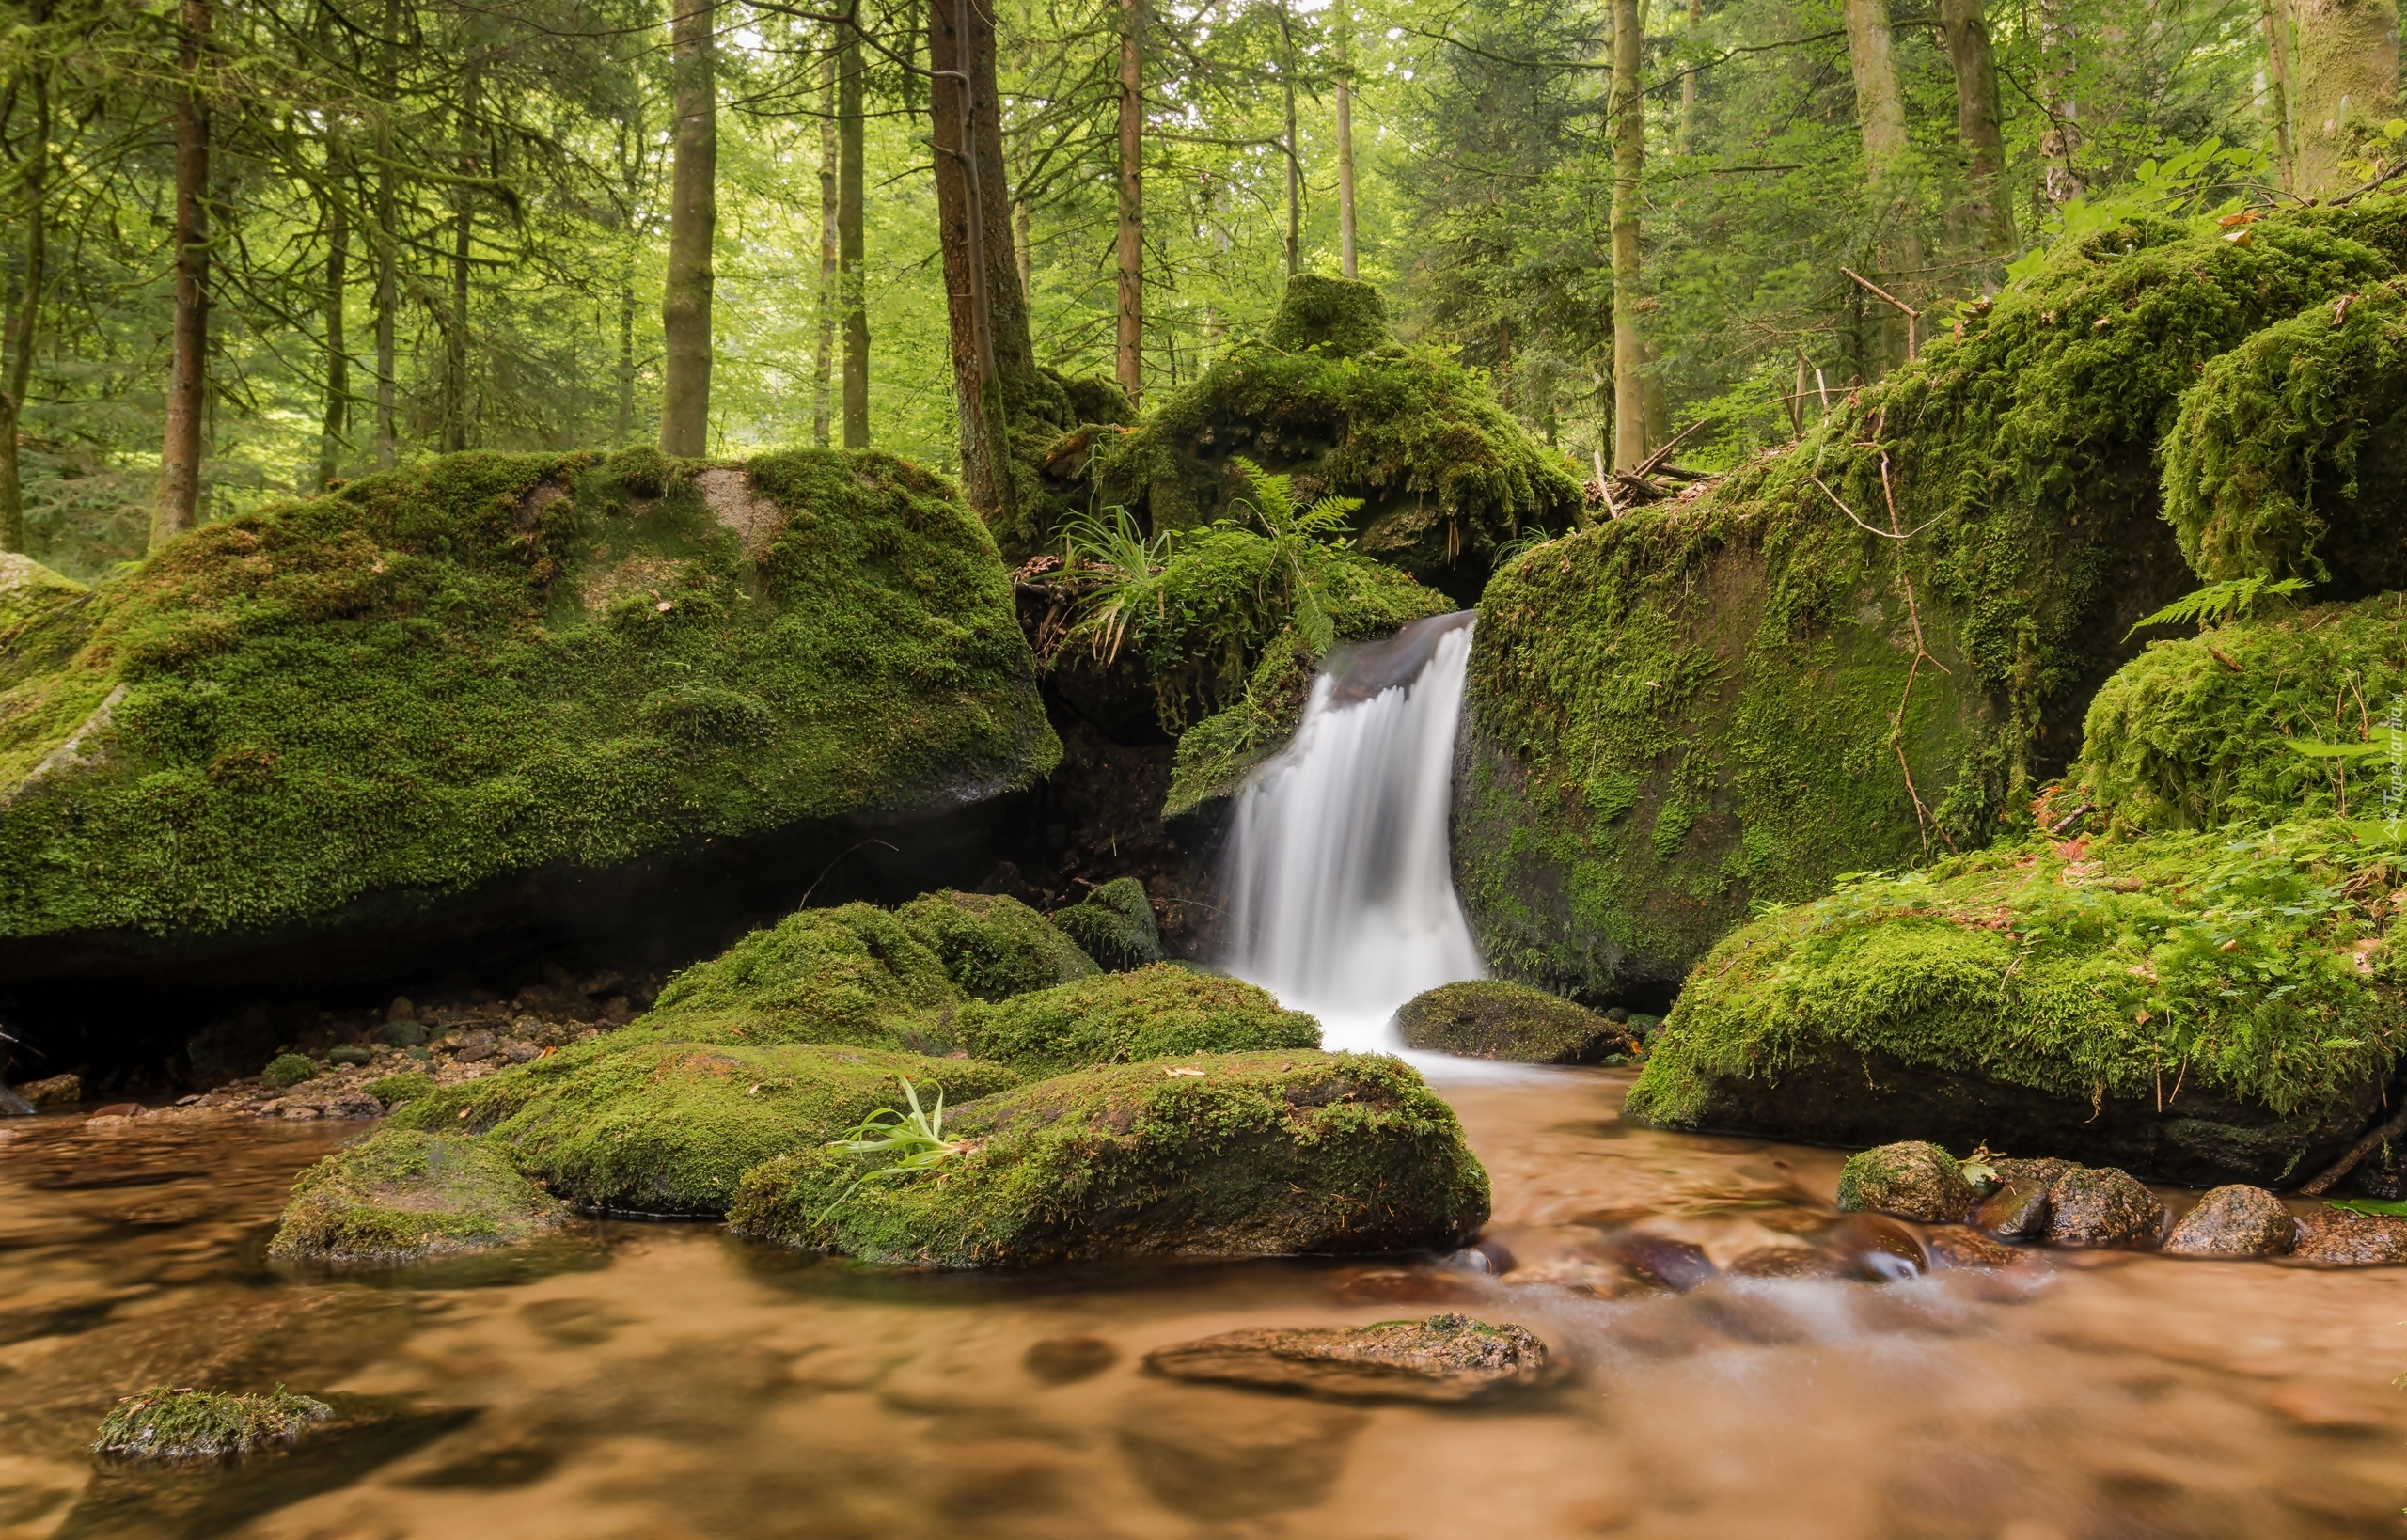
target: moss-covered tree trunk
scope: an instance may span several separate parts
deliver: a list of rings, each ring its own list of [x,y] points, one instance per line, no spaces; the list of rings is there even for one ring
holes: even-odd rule
[[[325,200],[328,223],[328,246],[325,275],[326,389],[315,490],[323,491],[338,475],[343,440],[348,425],[349,384],[344,306],[347,292],[349,244],[348,163],[338,137],[330,135],[327,154]]]
[[[672,20],[674,140],[669,258],[663,306],[664,369],[661,448],[666,454],[699,458],[707,452],[710,374],[712,363],[713,238],[715,231],[716,100],[714,31],[716,13],[716,0],[685,0]]]
[[[182,0],[179,63],[182,88],[178,92],[174,207],[174,309],[171,372],[166,400],[161,477],[150,522],[149,544],[153,551],[192,528],[196,519],[206,401],[208,322],[207,190],[210,154],[210,118],[201,78],[202,56],[212,21],[210,0]]]
[[[986,249],[986,221],[976,119],[993,109],[991,24],[986,25],[985,81],[979,80],[981,19],[973,0],[936,0],[929,10],[929,59],[936,79],[931,101],[939,242],[946,280],[948,322],[959,415],[962,479],[970,503],[990,525],[1010,523],[1014,496],[1008,464],[1008,420],[998,361]]]
[[[1141,387],[1141,133],[1142,112],[1140,40],[1140,0],[1120,0],[1118,134],[1118,203],[1115,378],[1133,401],[1139,400]]]
[[[1981,0],[1941,0],[1940,18],[1955,79],[1959,131],[1966,157],[1969,197],[1965,223],[1984,252],[1997,254],[2010,251],[2017,242],[2016,222],[2003,185],[2006,160],[2002,134],[2002,111],[1994,53]]]
[[[1612,87],[1609,103],[1614,144],[1614,172],[1611,211],[1614,406],[1614,470],[1631,470],[1645,459],[1644,351],[1638,322],[1641,293],[1639,201],[1644,153],[1644,102],[1641,94],[1641,38],[1639,0],[1613,0]]]
[[[1887,0],[1846,0],[1845,14],[1857,111],[1870,195],[1880,236],[1880,259],[1889,272],[1888,286],[1901,292],[1924,265],[1911,147],[1905,117],[1903,97],[1895,59]],[[1912,354],[1908,319],[1893,312],[1880,326],[1885,362],[1893,366]]]
[[[2395,0],[2297,0],[2297,189],[2303,196],[2322,196],[2343,191],[2352,181],[2343,163],[2363,156],[2365,138],[2397,115],[2399,89],[2399,17]]]
[[[23,174],[25,203],[25,235],[19,291],[7,322],[5,378],[0,380],[0,552],[23,552],[26,545],[18,446],[23,409],[30,383],[30,364],[43,288],[46,255],[47,143],[51,127],[49,79],[46,62],[38,57],[22,84],[33,105],[34,134],[24,152]],[[29,20],[38,30],[47,19],[47,0],[37,0]]]
[[[850,20],[839,24],[838,181],[839,280],[843,336],[842,412],[843,448],[863,449],[869,446],[869,332],[865,308],[865,245],[863,217],[864,153],[864,76],[859,32]]]
[[[838,132],[836,117],[836,52],[832,47],[822,61],[820,140],[820,265],[816,351],[814,358],[813,443],[821,448],[829,446],[831,434],[833,355],[839,306],[838,276],[840,269],[838,228]]]
[[[2288,0],[2262,0],[2260,21],[2267,52],[2266,88],[2261,107],[2273,143],[2276,173],[2282,188],[2294,191],[2296,183],[2295,149],[2290,114],[2293,94],[2290,65],[2290,25]]]

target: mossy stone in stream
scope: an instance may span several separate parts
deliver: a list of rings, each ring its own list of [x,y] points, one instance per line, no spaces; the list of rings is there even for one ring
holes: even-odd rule
[[[1485,980],[1451,983],[1419,995],[1397,1012],[1396,1023],[1406,1046],[1484,1059],[1554,1064],[1615,1062],[1636,1055],[1640,1049],[1627,1028],[1587,1008],[1537,989],[1505,981]]]
[[[927,1050],[943,1045],[946,1019],[961,999],[944,960],[903,918],[865,903],[800,911],[743,937],[725,951],[673,977],[638,1026],[677,1041],[759,1044],[802,1042]]]
[[[481,1250],[533,1239],[560,1224],[565,1208],[515,1170],[504,1151],[491,1142],[452,1133],[388,1126],[319,1161],[299,1174],[269,1252],[279,1260],[338,1265],[389,1265]]]
[[[994,1001],[1089,977],[1098,971],[1094,961],[1044,916],[1013,897],[946,890],[917,898],[895,912],[905,928],[937,955],[954,986],[977,999]]]
[[[1273,996],[1252,984],[1169,964],[1158,964],[1131,972],[1105,975],[1015,998],[997,1005],[965,1005],[953,1021],[954,1041],[968,1053],[1036,1075],[1176,1055],[1282,1048],[1316,1049],[1321,1042],[1318,1023],[1309,1014],[1282,1009]]]
[[[238,1457],[261,1448],[296,1441],[307,1427],[333,1419],[333,1408],[317,1399],[278,1390],[266,1394],[238,1394],[159,1386],[119,1401],[104,1419],[91,1446],[92,1453],[119,1459],[151,1461],[222,1460]]]
[[[1097,886],[1081,904],[1054,912],[1052,922],[1105,968],[1115,972],[1145,967],[1165,960],[1156,918],[1144,888],[1135,878],[1121,878]]]
[[[1837,1186],[1836,1204],[1843,1211],[1877,1211],[1930,1223],[1961,1222],[1980,1201],[1980,1196],[1964,1175],[1959,1164],[1943,1148],[1925,1141],[1904,1141],[1857,1153],[1843,1165]]]
[[[1488,1213],[1487,1179],[1451,1108],[1392,1058],[1298,1052],[1205,1056],[1083,1070],[971,1103],[947,1127],[965,1143],[938,1173],[907,1183],[864,1179],[875,1165],[822,1148],[770,1161],[748,1174],[728,1221],[739,1233],[878,1263],[934,1267],[1018,1266],[1140,1257],[1229,1257],[1311,1253],[1374,1253],[1453,1248],[1475,1232]]]
[[[2167,1212],[2144,1185],[2123,1171],[2112,1168],[2076,1168],[2059,1176],[2050,1190],[2050,1218],[2046,1239],[2053,1245],[2081,1248],[2147,1248],[2157,1245]]]
[[[288,1053],[275,1058],[261,1072],[260,1079],[269,1086],[281,1089],[293,1087],[315,1077],[319,1072],[319,1065],[307,1056]]]
[[[472,1132],[512,1166],[582,1206],[616,1213],[710,1216],[725,1213],[745,1172],[773,1156],[818,1148],[880,1108],[905,1108],[905,1078],[931,1108],[939,1091],[953,1105],[1017,1085],[1021,1076],[1004,1066],[969,1060],[941,1060],[863,1047],[683,1042],[636,1027],[573,1045],[548,1058],[439,1092],[406,1105],[392,1120],[397,1126]]]

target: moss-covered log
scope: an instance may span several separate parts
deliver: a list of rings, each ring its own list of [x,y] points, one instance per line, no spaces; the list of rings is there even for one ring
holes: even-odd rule
[[[1530,551],[1500,574],[1483,599],[1469,700],[1471,742],[1455,807],[1457,882],[1487,956],[1502,972],[1594,998],[1675,982],[1754,903],[1810,900],[1835,874],[1977,848],[2077,751],[2088,698],[2138,644],[2122,640],[2132,621],[2195,585],[2161,513],[2156,448],[2199,370],[2261,328],[2387,278],[2407,250],[2399,203],[2269,215],[2242,243],[2151,222],[2121,225],[2065,245],[2042,271],[1928,345],[1921,361],[1852,396],[1798,447],[1745,466],[1700,496],[1580,532]]]
[[[515,1171],[505,1153],[488,1142],[424,1126],[415,1129],[388,1127],[320,1160],[299,1175],[269,1250],[274,1258],[338,1266],[391,1265],[487,1249],[531,1240],[559,1226],[564,1207]]]
[[[2069,1157],[2197,1184],[2302,1179],[2349,1145],[2377,1104],[2407,1033],[2401,950],[2387,936],[2399,871],[2366,853],[2344,825],[2288,825],[2235,847],[2222,834],[2006,848],[1940,863],[1928,872],[1847,882],[1826,898],[1756,919],[1718,945],[1685,989],[1628,1101],[1630,1115],[1653,1124],[1849,1145],[1924,1139],[1948,1147]]]

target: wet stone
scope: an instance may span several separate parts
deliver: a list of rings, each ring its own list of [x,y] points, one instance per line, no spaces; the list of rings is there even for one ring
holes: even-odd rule
[[[1702,1249],[1691,1244],[1642,1231],[1624,1230],[1606,1236],[1602,1249],[1606,1255],[1646,1281],[1682,1293],[1708,1281],[1717,1275],[1717,1268]]]
[[[70,1106],[81,1101],[84,1095],[84,1088],[79,1076],[71,1073],[55,1076],[24,1083],[16,1088],[18,1094],[37,1108]]]
[[[1023,1365],[1033,1377],[1048,1385],[1069,1384],[1091,1378],[1110,1368],[1118,1360],[1119,1351],[1111,1343],[1097,1337],[1081,1335],[1044,1339],[1030,1345],[1023,1359]]]
[[[1727,1271],[1732,1277],[1760,1280],[1807,1279],[1840,1280],[1855,1277],[1853,1270],[1844,1259],[1810,1246],[1764,1246],[1741,1254],[1732,1261]]]
[[[2299,1261],[2330,1265],[2383,1265],[2407,1262],[2407,1218],[2362,1214],[2328,1207],[2299,1218],[2297,1239],[2290,1254]]]
[[[2045,1235],[2049,1223],[2048,1184],[2028,1176],[2006,1180],[2000,1187],[1982,1202],[1973,1217],[1974,1225],[1992,1235],[2005,1239],[2032,1239]]]
[[[2176,1226],[2163,1248],[2170,1253],[2204,1257],[2249,1258],[2283,1254],[2290,1249],[2297,1232],[2297,1222],[2276,1196],[2262,1188],[2242,1185],[2229,1185],[2210,1189]]]
[[[1934,1266],[1959,1269],[1990,1269],[2013,1265],[2021,1260],[2021,1253],[1976,1229],[1951,1226],[1935,1228],[1923,1237]]]
[[[2049,1190],[2050,1220],[2046,1238],[2053,1245],[2079,1248],[2144,1248],[2154,1245],[2162,1232],[2165,1211],[2143,1184],[2118,1169],[2074,1167],[2058,1177]]]
[[[1837,1205],[1845,1211],[1879,1211],[1927,1222],[1959,1222],[1979,1202],[1979,1197],[1952,1156],[1937,1144],[1908,1140],[1864,1151],[1850,1157],[1841,1171],[1837,1194]]]
[[[1543,1342],[1523,1327],[1488,1325],[1457,1312],[1416,1322],[1391,1322],[1355,1328],[1259,1328],[1232,1332],[1155,1351],[1146,1357],[1147,1367],[1169,1377],[1301,1391],[1346,1399],[1398,1399],[1452,1402],[1486,1395],[1504,1386],[1532,1381],[1544,1371],[1549,1354]]]
[[[2053,1157],[2027,1158],[1995,1157],[1986,1162],[2003,1184],[2023,1181],[2036,1182],[2044,1189],[2053,1186],[2059,1177],[2081,1167],[2075,1161]]]
[[[1823,1244],[1840,1260],[1849,1277],[1875,1282],[1902,1281],[1921,1275],[1928,1269],[1929,1260],[1922,1242],[1913,1231],[1891,1217],[1880,1214],[1851,1214],[1842,1218],[1823,1238]]]

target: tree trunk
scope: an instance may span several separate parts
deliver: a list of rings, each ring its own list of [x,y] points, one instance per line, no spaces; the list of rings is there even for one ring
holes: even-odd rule
[[[716,0],[677,0],[684,7],[672,19],[672,87],[675,117],[669,243],[663,306],[664,377],[661,448],[664,454],[698,458],[707,453],[710,379],[712,357],[713,242],[715,233],[716,96],[714,39]]]
[[[1019,279],[1011,227],[1012,201],[1004,146],[993,0],[972,0],[968,18],[977,108],[972,126],[982,221],[981,245],[986,280],[986,300],[991,338],[1006,412],[1015,417],[1028,401],[1034,374],[1033,349],[1026,298]]]
[[[1896,67],[1886,0],[1846,0],[1845,9],[1859,121],[1869,186],[1882,237],[1880,256],[1892,275],[1885,286],[1912,302],[1906,291],[1924,263],[1902,94]],[[1884,350],[1891,364],[1904,360],[1911,351],[1906,318],[1894,314],[1882,326]]]
[[[467,448],[470,273],[474,217],[474,194],[465,181],[454,189],[454,223],[448,325],[445,329],[446,348],[442,448],[445,452],[458,452]],[[458,169],[463,180],[475,176],[479,166],[475,133],[479,61],[471,55],[465,64],[458,124]]]
[[[839,73],[839,192],[840,299],[843,313],[842,397],[842,444],[847,449],[869,447],[869,333],[865,310],[865,248],[863,217],[864,140],[863,69],[858,31],[848,22],[840,25]]]
[[[1645,354],[1639,325],[1641,292],[1639,203],[1644,155],[1644,126],[1642,92],[1639,0],[1613,0],[1613,71],[1609,112],[1614,142],[1614,166],[1611,215],[1613,286],[1614,470],[1631,470],[1646,458],[1644,375]]]
[[[200,80],[202,53],[212,23],[209,0],[181,0],[180,64],[184,82],[177,104],[174,235],[176,248],[171,374],[167,393],[160,485],[151,516],[149,546],[153,552],[192,528],[196,521],[207,391],[208,282],[206,195],[209,174],[209,113]]]
[[[2288,0],[2262,0],[2260,22],[2267,51],[2266,88],[2263,102],[2264,114],[2273,138],[2277,178],[2283,189],[2293,192],[2296,184],[2295,150],[2290,116],[2293,94],[2290,63],[2290,25]]]
[[[817,341],[814,362],[813,443],[822,448],[830,445],[834,339],[837,330],[839,252],[835,50],[831,48],[823,61],[821,99],[820,233],[820,265]]]
[[[345,313],[350,228],[345,176],[347,165],[338,139],[330,137],[327,160],[328,249],[325,291],[326,388],[316,489],[323,492],[338,478],[348,423],[349,392]]]
[[[1285,275],[1292,279],[1300,271],[1300,168],[1294,72],[1295,67],[1291,22],[1284,0],[1281,0],[1278,12],[1281,34],[1280,77],[1282,89],[1286,167],[1286,194]]]
[[[2399,92],[2399,19],[2394,0],[2296,0],[2297,192],[2306,196],[2326,196],[2347,190],[2354,179],[2342,168],[2345,161],[2367,158],[2368,138],[2380,136],[2382,125],[2397,115]]]
[[[1115,377],[1133,402],[1141,393],[1142,299],[1141,291],[1142,228],[1141,168],[1141,157],[1142,114],[1139,0],[1121,0],[1120,22],[1118,134],[1118,196]]]
[[[2039,149],[2044,165],[2042,195],[2048,204],[2062,205],[2084,191],[2074,164],[2079,146],[2078,103],[2073,92],[2076,33],[2070,13],[2072,0],[2039,0],[2043,89],[2051,126],[2042,134]]]
[[[1358,278],[1358,230],[1349,66],[1351,18],[1349,6],[1340,0],[1333,11],[1335,55],[1338,71],[1335,91],[1335,125],[1337,143],[1341,270],[1345,278]]]
[[[1994,54],[1980,0],[1940,0],[1940,19],[1956,82],[1959,128],[1967,161],[1970,197],[1969,223],[1985,252],[1996,254],[2011,250],[2017,238],[2012,208],[2002,184],[2006,164],[2002,134],[2002,113]]]
[[[1693,152],[1698,77],[1694,70],[1690,68],[1681,77],[1681,102],[1675,153],[1684,157]],[[1703,23],[1703,0],[1690,0],[1686,25],[1692,42]]]
[[[24,160],[25,238],[22,289],[8,317],[5,349],[5,377],[0,379],[0,552],[24,552],[27,547],[19,458],[23,411],[30,385],[30,365],[39,314],[46,261],[47,141],[51,128],[48,61],[35,57],[28,81],[34,112],[34,133]],[[36,0],[29,20],[37,32],[47,21],[47,0]]]
[[[987,229],[978,142],[978,117],[994,109],[989,67],[989,90],[980,90],[975,0],[933,0],[929,12],[929,57],[934,82],[931,109],[940,248],[946,280],[948,322],[959,414],[963,480],[970,504],[990,526],[1007,526],[1015,511],[1008,460],[1008,418],[998,364],[986,247]]]
[[[629,445],[635,434],[634,385],[636,370],[634,338],[637,306],[632,259],[623,260],[620,275],[619,344],[617,366],[617,410],[613,445],[623,448]]]
[[[390,116],[398,107],[399,0],[385,0],[383,26],[382,95],[376,134],[378,158],[376,269],[377,413],[374,436],[374,458],[378,470],[391,469],[396,460],[397,290],[398,235]]]

